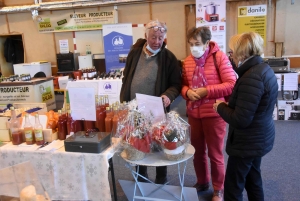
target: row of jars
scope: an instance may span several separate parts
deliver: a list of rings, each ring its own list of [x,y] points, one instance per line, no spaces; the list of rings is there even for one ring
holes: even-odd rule
[[[62,140],[66,139],[66,136],[70,134],[75,133],[79,131],[85,131],[87,132],[92,131],[107,132],[111,132],[115,133],[117,128],[118,122],[126,116],[127,107],[125,103],[121,105],[118,101],[110,105],[107,94],[106,96],[96,96],[96,121],[84,120],[73,120],[71,110],[68,110],[68,113],[64,113],[64,112],[60,110],[58,111],[59,115],[59,119],[57,124],[58,132],[58,139]]]
[[[0,78],[0,82],[7,82],[22,81],[30,81],[31,79],[31,75],[29,74],[21,74],[20,76],[18,75],[10,75],[9,77],[5,77],[1,76]]]

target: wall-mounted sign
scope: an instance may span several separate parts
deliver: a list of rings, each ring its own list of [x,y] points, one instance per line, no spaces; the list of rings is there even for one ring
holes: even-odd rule
[[[69,49],[68,40],[66,39],[64,40],[59,40],[60,52],[61,53],[69,53]]]
[[[115,24],[111,25],[104,25],[103,28],[104,48],[105,54],[106,72],[107,72],[125,67],[127,56],[133,43],[133,41],[132,24]]]
[[[100,12],[78,13],[68,13],[56,15],[54,14],[47,16],[42,15],[37,17],[37,25],[39,33],[55,32],[76,31],[89,30],[93,30],[102,29],[102,24],[112,24],[117,23],[117,10],[106,12]]]
[[[196,27],[204,26],[209,27],[212,35],[212,39],[211,40],[216,42],[219,46],[220,49],[224,52],[226,52],[226,0],[196,0]]]
[[[265,46],[266,44],[266,25],[267,21],[266,17],[267,13],[267,5],[255,5],[253,6],[242,6],[238,7],[238,33],[250,32],[251,31],[255,32],[261,35],[261,36],[264,40]]]

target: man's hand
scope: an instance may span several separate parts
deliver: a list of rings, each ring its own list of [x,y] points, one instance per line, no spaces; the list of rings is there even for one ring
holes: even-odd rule
[[[164,107],[168,107],[169,106],[171,102],[169,98],[165,95],[160,96],[164,99],[163,100]]]
[[[201,98],[194,90],[190,89],[187,91],[187,96],[190,100],[195,101],[199,100]]]

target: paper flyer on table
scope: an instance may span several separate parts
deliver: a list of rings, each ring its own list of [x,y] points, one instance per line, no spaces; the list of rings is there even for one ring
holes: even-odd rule
[[[85,120],[96,121],[95,97],[95,93],[94,88],[70,88],[68,89],[69,95],[72,118],[75,120],[80,120],[84,119]]]
[[[154,118],[153,121],[154,124],[159,122],[163,120],[165,116],[163,102],[162,103],[162,98],[160,97],[153,96],[141,94],[136,93],[136,97],[138,105],[138,108],[146,115],[152,113]]]

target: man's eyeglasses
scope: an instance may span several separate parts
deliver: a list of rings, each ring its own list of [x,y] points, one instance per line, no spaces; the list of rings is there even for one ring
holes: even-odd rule
[[[148,29],[153,29],[156,33],[159,29],[161,33],[167,32],[166,31],[166,29],[162,27],[154,26],[153,26]]]

